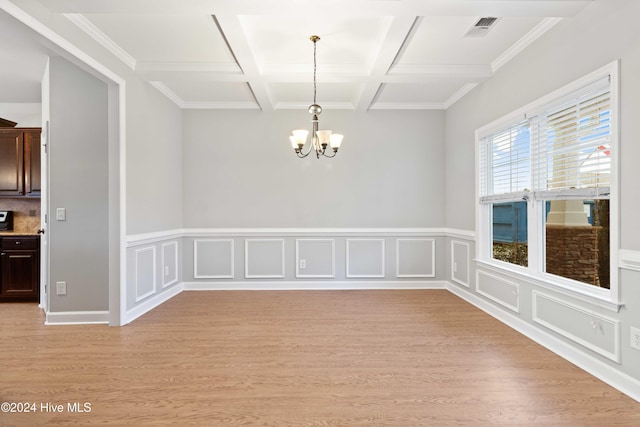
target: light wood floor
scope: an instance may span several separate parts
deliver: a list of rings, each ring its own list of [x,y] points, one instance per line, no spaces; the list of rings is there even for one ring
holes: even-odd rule
[[[33,304],[0,304],[0,401],[37,403],[38,413],[0,414],[1,426],[76,425],[118,425],[403,426],[443,425],[640,426],[640,404],[443,290],[387,291],[185,292],[122,329],[104,326],[42,326],[43,317]],[[90,403],[91,413],[68,413],[67,402]],[[64,413],[40,413],[40,403],[63,404]]]

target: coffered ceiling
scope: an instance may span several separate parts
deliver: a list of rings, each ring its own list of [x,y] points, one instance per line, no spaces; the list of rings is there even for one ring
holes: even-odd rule
[[[261,109],[265,111],[306,108],[313,100],[313,44],[308,38],[314,34],[322,37],[317,46],[318,76],[318,103],[326,109],[441,109],[450,106],[479,83],[491,77],[496,71],[564,18],[571,18],[592,1],[553,0],[181,0],[41,0],[44,7],[67,18],[117,56],[125,64],[182,108],[243,109]],[[479,30],[480,36],[466,35],[482,17],[498,18],[489,30]]]

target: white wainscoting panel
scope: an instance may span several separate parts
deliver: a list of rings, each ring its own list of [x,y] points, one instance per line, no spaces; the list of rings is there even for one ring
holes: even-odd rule
[[[285,250],[284,239],[247,239],[245,242],[245,278],[285,278]]]
[[[435,239],[427,238],[412,238],[408,239],[396,239],[396,277],[400,278],[404,277],[409,278],[426,278],[435,277]]]
[[[469,243],[455,240],[451,240],[451,273],[450,271],[451,280],[466,287],[471,287],[469,282],[470,276],[469,272],[470,270],[470,248]]]
[[[163,243],[161,246],[161,266],[162,284],[162,288],[170,286],[178,282],[178,241],[173,241],[171,242]]]
[[[385,278],[385,239],[346,239],[346,278]]]
[[[335,278],[335,239],[296,239],[296,278]]]
[[[138,302],[156,292],[157,283],[156,272],[156,247],[154,246],[140,248],[135,250],[134,264],[135,274],[134,278],[135,296],[135,301]]]
[[[520,312],[519,301],[519,284],[515,283],[494,275],[481,271],[477,271],[476,280],[476,289],[478,293],[507,308],[518,313]]]
[[[204,278],[225,279],[234,278],[234,239],[200,239],[194,241],[194,278]]]
[[[562,300],[553,296],[533,291],[533,303],[532,317],[535,322],[615,362],[620,362],[620,321],[606,317],[601,314]]]
[[[640,251],[624,250],[619,250],[618,255],[619,263],[619,267],[625,269],[636,271],[640,271]]]

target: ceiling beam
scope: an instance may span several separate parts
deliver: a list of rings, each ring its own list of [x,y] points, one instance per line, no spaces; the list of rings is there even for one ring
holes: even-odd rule
[[[214,18],[218,25],[221,33],[227,42],[230,49],[245,77],[245,81],[248,83],[257,103],[262,110],[268,112],[274,109],[273,104],[266,85],[262,79],[253,53],[237,16],[235,15],[216,15]]]
[[[356,111],[365,111],[369,109],[384,80],[394,61],[419,19],[414,16],[410,17],[396,17],[393,21],[379,51],[378,55],[373,64],[370,77],[366,82],[362,90],[356,105]]]
[[[237,63],[184,62],[137,61],[135,70],[137,74],[146,80],[151,81],[158,81],[187,79],[191,81],[206,82],[247,82],[247,79]]]

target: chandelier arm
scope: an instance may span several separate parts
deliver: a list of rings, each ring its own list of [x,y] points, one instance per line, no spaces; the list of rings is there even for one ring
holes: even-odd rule
[[[309,148],[306,152],[306,153],[301,149],[297,151],[298,157],[303,158],[307,157],[313,150],[313,144],[311,144],[310,143]]]
[[[332,158],[336,156],[337,154],[337,150],[333,150],[332,155],[328,155],[323,151],[322,155],[325,157],[330,158]]]
[[[307,153],[303,153],[302,150],[296,150],[296,153],[299,158],[306,158],[311,152],[311,150],[307,151]]]

